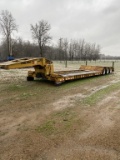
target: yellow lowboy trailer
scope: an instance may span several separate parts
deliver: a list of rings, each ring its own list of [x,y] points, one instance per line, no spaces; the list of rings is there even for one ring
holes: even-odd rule
[[[94,76],[110,74],[110,73],[114,72],[114,68],[112,67],[94,66],[88,66],[82,65],[79,70],[61,71],[56,71],[55,73],[54,69],[53,62],[45,58],[40,57],[42,58],[23,58],[14,60],[7,62],[1,63],[0,66],[1,69],[13,69],[29,67],[34,67],[34,71],[28,71],[27,81],[32,81],[35,79],[33,78],[38,78],[47,79],[47,80],[55,82],[55,84],[60,84],[66,81],[71,80],[79,79],[88,77],[92,77]]]

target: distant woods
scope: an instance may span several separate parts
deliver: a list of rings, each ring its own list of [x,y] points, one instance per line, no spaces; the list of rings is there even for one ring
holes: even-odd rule
[[[76,40],[72,40],[68,41],[65,37],[65,39],[60,38],[59,41],[58,45],[59,51],[58,58],[56,59],[64,60],[62,59],[69,60],[96,60],[100,58],[100,46],[95,44],[91,44],[86,42],[85,41],[84,39]]]
[[[70,61],[77,60],[95,60],[99,59],[100,55],[100,48],[98,45],[86,43],[84,40],[75,41],[77,40],[71,40],[70,43],[67,39],[63,39],[61,42],[61,46],[59,41],[57,46],[50,46],[46,45],[42,48],[42,52],[40,52],[40,49],[38,44],[36,43],[32,43],[29,41],[26,42],[20,38],[19,38],[17,39],[12,40],[12,52],[15,58],[28,57],[38,57],[42,56],[52,60],[58,60],[63,61],[72,60]],[[0,56],[1,60],[6,60],[8,55],[6,41],[3,41],[0,46]]]
[[[21,37],[15,38],[14,37],[14,32],[18,31],[18,27],[15,20],[12,15],[9,11],[6,10],[1,12],[0,17],[0,34],[2,38],[0,45],[0,60],[7,60],[8,55],[11,55],[15,57],[13,58],[32,57],[45,57],[52,60],[56,60],[65,61],[67,66],[67,60],[92,60],[96,60],[100,58],[100,46],[96,44],[92,44],[87,42],[83,39],[75,40],[73,39],[69,40],[66,38],[60,38],[57,43],[56,45],[52,45],[51,42],[52,38],[49,32],[50,32],[51,26],[48,22],[44,20],[40,20],[38,23],[30,25],[31,35],[33,42],[28,41],[24,41]]]

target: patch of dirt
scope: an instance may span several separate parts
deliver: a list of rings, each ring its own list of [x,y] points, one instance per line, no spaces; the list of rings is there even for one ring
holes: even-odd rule
[[[96,159],[115,160],[119,160],[120,158],[120,140],[119,136],[120,132],[120,127],[119,123],[120,119],[119,113],[120,115],[120,110],[115,107],[117,103],[120,103],[119,97],[120,89],[119,92],[112,93],[107,99],[103,99],[102,101],[98,103],[98,105],[90,109],[90,111],[86,109],[86,111],[81,110],[81,114],[84,114],[84,119],[88,124],[88,126],[86,130],[82,133],[75,133],[75,134],[74,138],[68,139],[58,148],[54,149],[54,151],[52,151],[50,155],[51,159],[64,159],[66,160],[71,159],[69,160],[76,159],[81,159],[92,160]]]
[[[69,107],[73,107],[74,105],[74,103],[76,100],[82,98],[80,99],[87,97],[85,95],[79,94],[73,94],[75,95],[67,96],[66,96],[58,100],[52,104],[55,110],[62,110]]]
[[[88,79],[85,83],[83,79],[81,83],[77,82],[78,83],[71,82],[71,84],[65,85],[61,87],[56,87],[51,84],[46,83],[42,82],[26,82],[26,77],[28,69],[24,69],[22,70],[17,70],[13,71],[5,70],[0,70],[0,90],[1,94],[0,99],[0,160],[74,160],[120,160],[120,124],[119,126],[120,118],[120,88],[119,88],[105,96],[94,105],[90,106],[86,106],[80,103],[83,99],[88,97],[107,87],[120,81],[120,75],[118,74],[107,77],[102,77],[94,79]],[[49,125],[46,127],[50,128],[51,124],[44,122],[49,122],[53,121],[53,115],[60,115],[55,117],[55,121],[60,121],[58,129],[60,130],[56,134],[55,129],[50,135],[46,136],[44,132],[39,131],[36,129],[44,124]],[[74,113],[71,118],[69,124],[69,114],[68,119],[60,118],[66,113],[66,109],[71,110],[70,114]],[[65,124],[66,129],[62,129],[61,124]],[[71,129],[66,128],[71,125]],[[9,88],[11,84],[13,88]]]

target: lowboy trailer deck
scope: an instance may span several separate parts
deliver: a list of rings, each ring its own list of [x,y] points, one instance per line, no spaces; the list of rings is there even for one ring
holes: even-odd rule
[[[7,62],[1,63],[0,66],[1,69],[15,69],[19,68],[34,67],[34,71],[28,71],[27,81],[33,81],[35,77],[36,78],[40,78],[55,82],[55,84],[60,84],[66,81],[71,80],[79,79],[88,77],[92,77],[94,76],[110,74],[114,72],[114,68],[113,67],[101,66],[90,66],[82,65],[78,70],[60,71],[54,71],[54,69],[53,62],[45,58],[40,57],[42,58],[23,58],[14,60]]]

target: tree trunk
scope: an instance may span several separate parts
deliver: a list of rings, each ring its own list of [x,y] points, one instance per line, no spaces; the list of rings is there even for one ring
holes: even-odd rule
[[[42,58],[42,56],[41,47],[39,43],[39,53]]]
[[[10,53],[10,56],[14,56],[12,54],[12,44],[11,35],[9,38],[10,50],[9,49]]]
[[[7,37],[7,51],[8,53],[6,54],[10,55],[10,48],[9,37]]]
[[[43,57],[43,48],[41,46],[41,57]]]

